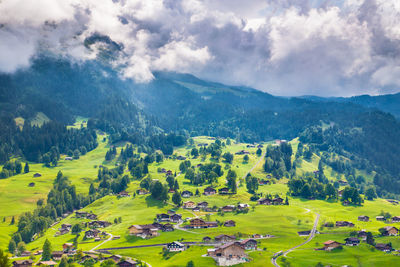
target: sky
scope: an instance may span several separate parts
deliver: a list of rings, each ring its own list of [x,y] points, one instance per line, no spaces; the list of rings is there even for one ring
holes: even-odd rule
[[[375,95],[400,92],[400,0],[394,0],[227,0],[30,0],[0,0],[0,73],[10,73],[29,67],[32,59],[40,53],[49,51],[54,54],[79,62],[98,58],[100,52],[111,47],[111,41],[119,47],[111,63],[124,79],[131,79],[137,83],[146,83],[154,79],[153,71],[170,71],[193,74],[201,78],[233,85],[249,86],[275,95],[290,96],[308,95],[329,96],[347,96],[365,94]],[[108,42],[100,41],[85,46],[85,40],[94,36],[107,37]]]

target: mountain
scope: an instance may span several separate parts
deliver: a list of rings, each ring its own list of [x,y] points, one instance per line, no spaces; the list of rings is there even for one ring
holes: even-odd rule
[[[391,94],[374,96],[366,95],[355,96],[347,98],[343,97],[328,97],[328,98],[313,96],[304,96],[301,98],[315,101],[325,102],[328,101],[341,102],[345,102],[357,104],[365,107],[378,109],[393,114],[396,118],[400,119],[400,93],[395,94]]]
[[[160,72],[154,73],[154,79],[146,84],[137,84],[128,79],[122,79],[117,71],[100,61],[90,61],[79,64],[50,56],[43,56],[34,60],[31,67],[14,73],[0,76],[0,126],[18,135],[16,121],[30,122],[39,116],[65,125],[72,122],[77,115],[89,118],[88,126],[93,129],[99,129],[109,133],[111,142],[128,141],[152,149],[162,149],[167,153],[171,153],[171,145],[181,143],[181,136],[205,135],[235,138],[240,141],[251,142],[278,139],[292,139],[300,136],[302,142],[308,144],[317,151],[333,152],[351,159],[354,164],[370,171],[374,170],[380,172],[379,190],[400,193],[400,180],[398,176],[400,169],[400,139],[400,122],[392,115],[379,110],[396,112],[399,108],[400,102],[395,100],[398,95],[375,97],[362,96],[351,98],[322,98],[316,97],[288,98],[278,97],[247,87],[233,86],[202,80],[190,74]],[[10,156],[21,149],[12,145],[19,142],[6,133],[0,137],[4,143],[11,145],[0,149],[1,154]],[[172,134],[166,137],[162,132]],[[41,155],[49,151],[40,151]]]

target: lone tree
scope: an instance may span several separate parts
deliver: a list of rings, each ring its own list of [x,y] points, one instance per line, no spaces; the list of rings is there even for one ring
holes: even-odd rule
[[[175,205],[180,206],[182,201],[181,200],[181,196],[179,192],[177,191],[176,190],[172,197],[172,200]]]
[[[44,242],[42,255],[42,259],[43,261],[47,261],[51,259],[51,256],[52,250],[50,241],[47,238],[45,242]]]
[[[373,200],[377,197],[374,187],[373,188],[372,186],[368,188],[365,192],[365,196],[367,199],[368,200]]]
[[[29,165],[27,161],[24,167],[24,173],[29,173]]]
[[[14,254],[16,249],[16,244],[14,240],[12,239],[11,239],[8,246],[8,249],[10,253]]]

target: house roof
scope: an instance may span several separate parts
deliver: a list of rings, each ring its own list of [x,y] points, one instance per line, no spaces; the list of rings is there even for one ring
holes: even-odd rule
[[[237,246],[243,249],[240,245],[235,242],[230,242],[228,243],[227,243],[219,247],[220,249],[224,249],[229,247],[232,246]]]
[[[236,239],[236,236],[232,235],[222,234],[219,235],[214,238],[218,239],[216,238],[221,238],[225,236],[233,239]]]
[[[324,242],[324,245],[328,245],[336,243],[338,243],[338,242],[331,240],[327,240],[329,241]]]
[[[125,262],[132,264],[132,265],[137,264],[137,262],[133,260],[129,259],[126,259],[126,260],[119,262],[118,265],[120,265]]]
[[[39,262],[39,264],[48,265],[56,265],[57,263],[51,260],[47,261],[43,261]]]
[[[182,247],[186,246],[185,245],[177,241],[174,241],[169,244],[176,244]]]
[[[349,237],[344,240],[354,242],[359,242],[360,240],[358,238],[354,237]]]
[[[247,239],[243,240],[239,243],[243,245],[249,242],[249,241],[258,242],[256,240],[252,239]]]

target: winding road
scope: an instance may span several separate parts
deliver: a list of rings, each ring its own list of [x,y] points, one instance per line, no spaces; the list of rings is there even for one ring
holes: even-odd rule
[[[275,253],[271,261],[272,264],[277,267],[281,267],[280,266],[277,262],[277,259],[281,256],[285,256],[289,253],[298,248],[308,243],[314,238],[318,224],[320,216],[320,214],[316,213],[316,219],[315,219],[313,227],[307,240],[300,244],[296,246],[289,249],[282,253],[282,252]]]

